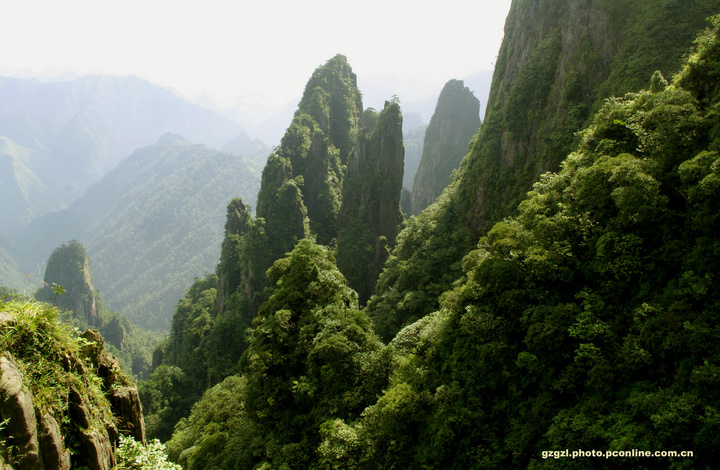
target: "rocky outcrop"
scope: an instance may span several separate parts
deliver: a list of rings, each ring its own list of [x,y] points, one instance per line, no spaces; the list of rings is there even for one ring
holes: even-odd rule
[[[146,443],[145,427],[140,400],[137,389],[134,385],[129,385],[127,380],[123,376],[117,359],[112,355],[104,351],[104,341],[98,330],[87,330],[82,336],[89,342],[82,352],[91,360],[97,374],[103,381],[103,388],[110,402],[112,414],[115,418],[118,430],[123,434],[131,436],[137,441]]]
[[[374,130],[368,130],[360,136],[355,154],[349,163],[343,194],[342,205],[338,219],[337,260],[338,268],[346,277],[350,286],[357,291],[362,304],[372,296],[377,278],[395,242],[399,224],[402,220],[400,208],[404,160],[404,150],[402,134],[402,115],[399,104],[395,102],[386,102],[383,111],[379,114]]]
[[[49,258],[44,277],[44,287],[37,292],[36,297],[40,300],[52,302],[61,309],[72,311],[75,318],[80,319],[89,325],[99,325],[96,294],[93,283],[87,251],[80,242],[74,240],[55,249]]]
[[[104,351],[104,340],[96,330],[88,330],[82,335],[83,341],[79,353],[68,350],[60,350],[43,355],[42,361],[58,362],[51,373],[56,374],[42,390],[45,395],[62,393],[63,387],[67,394],[62,400],[67,403],[67,409],[42,406],[34,402],[33,385],[24,372],[29,366],[26,359],[25,365],[8,350],[0,354],[0,421],[5,423],[0,429],[0,441],[5,441],[9,447],[0,451],[0,469],[29,470],[68,470],[72,467],[85,467],[95,470],[111,470],[116,463],[115,452],[119,434],[129,436],[145,444],[145,427],[137,389],[123,374],[115,357]],[[0,328],[14,328],[16,320],[7,312],[0,312]],[[104,398],[99,398],[88,391],[91,383],[97,383],[99,377]],[[50,338],[43,344],[52,344]],[[53,330],[47,326],[40,329]]]
[[[60,427],[55,418],[50,413],[44,413],[38,420],[38,437],[43,461],[47,469],[68,470],[71,462],[69,450],[65,446]]]
[[[418,214],[435,200],[449,183],[452,171],[459,167],[461,160],[467,153],[470,140],[477,132],[481,122],[479,116],[480,102],[461,80],[449,80],[441,92],[433,115],[425,133],[421,160],[413,182],[412,193],[411,214]]]

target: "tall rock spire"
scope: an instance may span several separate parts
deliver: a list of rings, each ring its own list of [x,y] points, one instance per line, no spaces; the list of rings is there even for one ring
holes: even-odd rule
[[[412,214],[418,214],[438,197],[449,183],[452,171],[459,167],[461,161],[467,152],[470,140],[477,132],[480,125],[479,109],[481,104],[469,88],[465,87],[462,80],[449,80],[440,93],[436,107],[425,134],[421,161],[413,182],[411,210]]]
[[[402,186],[404,155],[402,132],[402,115],[399,104],[393,101],[385,103],[383,111],[378,115],[374,130],[362,132],[358,140],[357,150],[349,162],[343,195],[342,206],[338,219],[338,248],[337,260],[339,269],[347,278],[350,286],[358,292],[361,304],[367,301],[374,291],[375,282],[394,244],[399,224],[402,220],[400,209],[400,197]]]

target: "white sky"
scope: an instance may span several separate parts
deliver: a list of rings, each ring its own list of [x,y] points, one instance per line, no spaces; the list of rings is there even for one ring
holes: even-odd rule
[[[207,0],[0,0],[0,45],[0,75],[48,78],[96,73],[119,75],[136,75],[157,84],[169,87],[189,98],[211,100],[221,107],[232,107],[247,102],[269,100],[278,106],[301,96],[304,86],[314,69],[339,52],[346,55],[363,91],[363,80],[386,75],[386,86],[395,88],[402,101],[421,99],[438,92],[448,79],[464,77],[478,71],[492,69],[502,39],[504,22],[511,0],[444,0],[440,2],[423,2],[416,0],[259,0],[247,1]]]

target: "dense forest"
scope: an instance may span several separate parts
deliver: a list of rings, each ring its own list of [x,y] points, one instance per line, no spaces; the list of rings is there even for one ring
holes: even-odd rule
[[[27,337],[40,344],[54,337],[38,364],[55,370],[56,388],[30,387],[57,417],[69,413],[56,397],[68,392],[69,379],[50,364],[58,348],[90,369],[102,356],[102,338],[59,326],[57,316],[69,323],[99,329],[117,360],[140,379],[136,391],[143,408],[143,434],[124,427],[107,439],[125,443],[117,464],[130,452],[157,455],[157,469],[713,468],[720,466],[720,3],[708,0],[513,0],[483,122],[478,119],[478,102],[459,80],[450,80],[438,99],[435,115],[425,131],[422,157],[411,193],[403,188],[405,146],[402,105],[396,96],[387,100],[382,110],[364,109],[357,78],[345,56],[336,55],[313,72],[280,145],[267,157],[254,213],[242,198],[226,200],[225,224],[216,271],[200,276],[185,291],[174,310],[170,332],[149,355],[150,338],[105,308],[95,290],[85,247],[74,241],[56,248],[47,265],[45,287],[34,295],[54,308],[8,293],[12,301],[0,304],[0,321],[25,327]],[[23,345],[16,326],[0,336],[0,342],[15,357],[0,356],[8,364],[36,353]],[[85,391],[105,421],[125,423],[103,399],[109,391],[98,386]],[[0,466],[25,454],[9,448],[0,454]],[[72,436],[82,436],[70,415],[60,424]],[[41,310],[39,324],[27,321],[29,307]],[[144,432],[164,443],[147,446]],[[638,452],[677,452],[675,455],[638,455]],[[593,456],[572,457],[573,451],[596,452]],[[122,387],[134,389],[129,376],[121,379]],[[23,373],[40,381],[32,366]],[[0,443],[10,438],[0,424]]]

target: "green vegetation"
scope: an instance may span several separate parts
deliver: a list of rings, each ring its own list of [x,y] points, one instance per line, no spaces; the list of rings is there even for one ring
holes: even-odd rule
[[[654,89],[611,100],[599,111],[558,174],[545,174],[520,206],[518,215],[496,224],[463,262],[464,275],[453,290],[444,294],[440,311],[400,331],[391,344],[401,352],[389,386],[377,403],[365,410],[360,421],[337,422],[321,446],[347,468],[555,468],[559,461],[541,459],[541,451],[551,449],[693,449],[693,460],[657,459],[651,466],[659,468],[715,468],[720,424],[716,415],[720,397],[714,386],[718,357],[718,293],[712,288],[718,268],[719,187],[716,94],[707,94],[720,48],[720,18],[716,19],[712,33],[703,35],[685,67],[669,87],[656,79]],[[565,460],[562,468],[595,468],[597,462]],[[623,459],[629,465],[646,465],[642,460]],[[612,460],[596,468],[608,468],[618,463]]]
[[[195,405],[189,418],[180,422],[168,447],[170,454],[188,469],[209,468],[255,468],[259,465],[275,468],[307,468],[327,424],[335,419],[353,419],[377,397],[386,381],[388,361],[381,344],[373,334],[368,318],[357,309],[357,297],[335,266],[334,257],[329,250],[307,239],[299,242],[288,257],[276,261],[268,273],[271,286],[268,300],[262,305],[249,333],[249,345],[240,362],[241,376],[232,376],[208,391],[200,402]]]
[[[343,56],[336,56],[315,71],[309,82],[297,112],[279,147],[269,156],[263,172],[255,220],[241,199],[233,199],[228,206],[220,260],[215,274],[195,281],[176,308],[170,336],[156,351],[156,367],[148,381],[140,385],[149,436],[167,440],[179,419],[187,416],[193,403],[199,399],[204,391],[239,371],[237,363],[250,343],[246,332],[268,297],[269,278],[265,275],[275,262],[291,253],[301,240],[309,237],[321,244],[337,246],[349,278],[364,286],[360,296],[368,296],[395,237],[401,218],[399,207],[402,173],[402,118],[399,103],[390,101],[379,115],[372,110],[363,111],[355,76]],[[353,258],[359,249],[362,259]]]
[[[130,437],[121,436],[116,454],[117,465],[112,470],[182,470],[182,466],[167,461],[165,446],[156,440],[147,445],[141,443],[136,441]]]
[[[147,379],[152,361],[152,352],[162,338],[159,333],[144,330],[131,323],[128,319],[115,312],[111,312],[105,307],[99,294],[94,288],[87,252],[82,244],[74,240],[55,249],[48,260],[44,278],[44,285],[35,293],[34,298],[52,304],[67,313],[65,321],[80,329],[97,328],[106,340],[106,347],[119,361],[126,371],[131,371],[136,378]]]
[[[395,325],[385,333],[379,324],[378,329],[388,339],[398,328],[439,307],[439,293],[452,289],[452,283],[458,278],[463,257],[496,223],[516,213],[519,204],[543,172],[558,170],[561,162],[578,142],[576,132],[581,130],[607,97],[641,89],[656,69],[668,77],[680,69],[682,55],[689,49],[692,39],[706,24],[706,17],[716,12],[717,2],[699,0],[691,2],[618,0],[595,2],[584,8],[571,2],[522,0],[513,2],[507,21],[504,40],[499,52],[485,120],[470,144],[469,152],[442,199],[425,211],[423,223],[407,224],[384,272],[379,278],[376,292],[378,300],[370,302],[368,313],[374,318],[388,316]],[[431,258],[417,256],[414,248],[422,244],[441,249]],[[632,72],[628,72],[628,61],[633,61]],[[449,246],[451,241],[460,243],[454,247]],[[403,233],[417,230],[423,233]]]
[[[87,343],[78,330],[62,321],[62,313],[56,308],[44,303],[27,300],[14,300],[0,303],[0,311],[10,316],[11,320],[3,320],[0,336],[0,351],[11,352],[27,380],[27,384],[33,395],[35,407],[56,416],[66,416],[69,412],[67,398],[71,388],[75,388],[101,411],[96,418],[96,425],[103,419],[110,420],[110,406],[101,388],[102,380],[96,375],[90,373],[88,383],[83,382],[79,376],[66,371],[57,356],[70,358],[92,371],[90,361],[81,351]],[[61,424],[67,424],[66,420],[57,420]]]
[[[267,271],[267,287],[235,370],[227,361],[225,378],[212,372],[208,346],[218,318],[236,307],[217,309],[217,277],[198,279],[176,310],[177,332],[164,349],[180,366],[161,365],[152,376],[175,390],[171,396],[157,396],[168,408],[181,409],[181,392],[211,386],[175,428],[167,447],[170,457],[189,470],[219,468],[617,468],[714,468],[720,465],[716,450],[720,444],[719,344],[717,274],[720,270],[720,91],[720,17],[716,17],[669,84],[660,72],[648,75],[650,89],[610,99],[596,112],[557,172],[544,173],[512,212],[489,227],[477,244],[481,210],[468,214],[466,182],[478,183],[474,158],[501,150],[504,118],[487,119],[471,146],[472,152],[438,200],[420,215],[407,220],[365,312],[359,310],[358,296],[335,265],[332,249],[303,238]],[[693,458],[543,459],[543,450],[693,450]],[[226,231],[230,246],[241,247],[252,231],[234,230],[232,220],[244,220],[240,203],[231,204]],[[241,280],[244,266],[241,256],[235,266],[221,263],[220,276]],[[347,224],[362,240],[349,247],[357,249],[370,240],[360,224]],[[549,28],[542,51],[555,50],[558,32]],[[558,13],[551,2],[540,2],[538,10],[549,17]],[[343,192],[354,192],[350,159]],[[303,188],[304,179],[282,177],[282,184]],[[549,98],[543,94],[526,98],[529,108]],[[498,174],[508,179],[513,165],[502,165]],[[382,115],[366,114],[382,130]],[[543,113],[523,115],[539,123]],[[338,260],[346,255],[338,236]],[[387,346],[376,338],[371,320]],[[361,132],[360,144],[373,145]],[[278,175],[287,164],[277,161]]]
[[[14,300],[0,303],[0,350],[3,362],[3,411],[11,421],[6,429],[0,425],[0,442],[4,441],[9,446],[2,451],[8,462],[18,462],[21,466],[37,460],[37,447],[34,458],[22,454],[28,447],[25,443],[33,434],[37,440],[35,420],[52,423],[57,429],[56,450],[77,465],[81,465],[91,458],[86,454],[89,440],[101,442],[100,436],[108,437],[108,429],[125,432],[120,418],[113,415],[113,406],[109,398],[111,388],[132,386],[131,380],[116,368],[109,377],[106,371],[101,375],[94,358],[98,345],[62,320],[62,314],[56,307],[30,300]],[[10,391],[18,379],[31,395],[24,400],[12,400],[7,396],[5,387],[10,383]],[[29,418],[32,425],[25,424]],[[12,374],[15,366],[18,373]]]
[[[376,281],[390,251],[394,246],[399,224],[403,221],[400,206],[403,167],[402,114],[398,102],[386,102],[384,109],[378,116],[370,119],[366,116],[363,120],[375,122],[374,130],[364,128],[359,138],[358,150],[350,162],[343,190],[342,206],[338,220],[337,252],[338,268],[345,274],[349,284],[359,295],[361,304],[365,304],[374,290]]]

